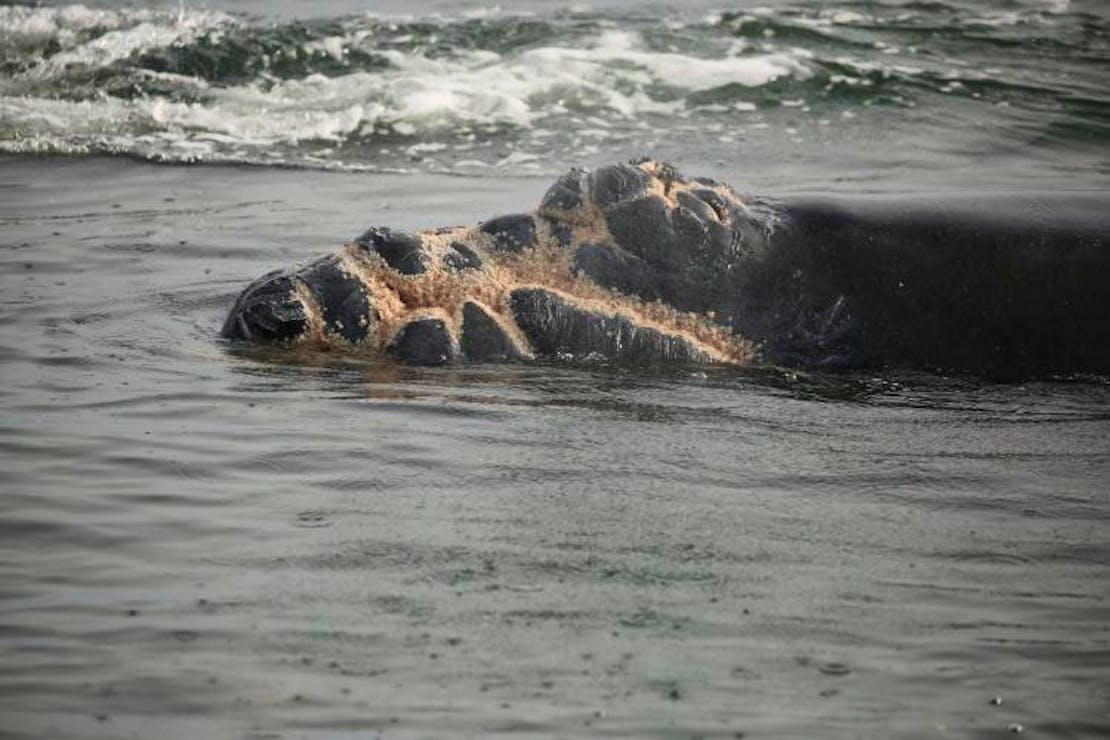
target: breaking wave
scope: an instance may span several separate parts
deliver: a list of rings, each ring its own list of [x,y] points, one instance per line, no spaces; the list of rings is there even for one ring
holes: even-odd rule
[[[563,162],[606,151],[637,150],[675,137],[728,146],[747,127],[768,127],[784,119],[821,126],[875,106],[911,109],[947,98],[967,101],[995,117],[1008,106],[1027,112],[1063,108],[1073,131],[1110,139],[1110,106],[1098,68],[1110,58],[1106,20],[1054,3],[972,12],[939,3],[886,5],[856,3],[833,9],[815,6],[652,19],[566,11],[548,15],[394,19],[365,15],[307,21],[272,21],[216,11],[0,6],[0,150],[9,152],[110,153],[171,162],[235,162],[340,168],[478,170],[486,168],[543,169],[551,157]]]

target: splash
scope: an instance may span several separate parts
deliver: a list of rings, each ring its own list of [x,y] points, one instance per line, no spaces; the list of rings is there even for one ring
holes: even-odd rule
[[[756,53],[732,41],[709,56],[655,48],[636,30],[603,29],[589,34],[533,34],[532,42],[474,49],[478,40],[510,37],[523,21],[491,17],[441,24],[435,30],[363,17],[314,26],[297,23],[262,29],[225,14],[204,12],[99,11],[74,6],[58,9],[5,8],[0,13],[13,74],[0,81],[0,149],[12,152],[124,152],[161,160],[288,162],[389,159],[398,140],[438,138],[435,150],[476,151],[462,158],[482,166],[524,166],[541,158],[525,150],[491,156],[480,150],[525,135],[538,144],[570,127],[581,131],[577,144],[595,147],[652,117],[687,116],[689,95],[728,85],[758,88],[786,78],[804,79],[810,74],[803,49]],[[412,159],[431,150],[402,147],[396,154]],[[454,35],[456,43],[443,48],[440,35]]]
[[[1100,63],[1110,57],[1108,22],[1054,2],[970,9],[938,3],[897,6],[856,2],[846,7],[789,7],[720,13],[707,18],[558,14],[533,17],[484,12],[464,17],[383,18],[369,15],[302,21],[268,21],[212,11],[7,6],[0,8],[0,152],[115,153],[169,162],[233,162],[378,170],[558,172],[566,162],[648,153],[680,141],[684,157],[695,146],[707,157],[730,159],[750,133],[765,131],[792,145],[834,122],[877,117],[873,111],[969,103],[965,116],[1017,128],[1061,110],[1064,121],[1050,121],[1051,137],[1109,138]]]

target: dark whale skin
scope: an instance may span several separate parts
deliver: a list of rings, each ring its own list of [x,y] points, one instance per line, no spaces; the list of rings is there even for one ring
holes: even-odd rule
[[[811,369],[920,370],[1006,380],[1082,375],[1110,375],[1110,191],[757,196],[741,194],[708,178],[686,178],[666,163],[644,160],[587,171],[575,168],[555,182],[534,212],[491,218],[475,226],[405,232],[373,227],[334,256],[292,270],[269,273],[243,291],[222,329],[227,338],[292,344],[307,340],[380,351],[412,364],[518,361],[541,355],[635,362],[763,364]]]
[[[780,200],[781,225],[773,231],[764,250],[753,253],[734,275],[735,305],[727,311],[736,330],[764,343],[764,358],[772,362],[818,366],[919,368],[1010,379],[1082,372],[1110,373],[1110,194],[1098,192],[1016,193],[850,197],[796,197]]]

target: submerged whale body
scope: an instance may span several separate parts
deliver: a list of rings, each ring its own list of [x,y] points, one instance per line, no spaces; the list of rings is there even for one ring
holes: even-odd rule
[[[584,171],[575,168],[555,182],[534,212],[497,217],[474,226],[407,232],[373,227],[335,253],[294,269],[271,272],[249,285],[237,300],[221,331],[227,338],[323,349],[341,347],[393,355],[406,363],[435,365],[464,361],[511,361],[542,357],[657,363],[773,364],[808,368],[900,368],[965,373],[1008,379],[1110,371],[1110,193],[1094,192],[771,198],[738,194],[723,182],[683,176],[667,164],[645,161]]]

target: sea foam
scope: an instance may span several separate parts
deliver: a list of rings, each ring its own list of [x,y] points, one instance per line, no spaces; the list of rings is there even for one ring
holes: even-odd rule
[[[550,44],[499,53],[488,49],[455,49],[437,56],[420,49],[385,48],[379,35],[365,28],[311,39],[290,54],[325,54],[340,61],[354,51],[372,52],[387,63],[382,68],[329,76],[318,73],[284,79],[263,75],[239,84],[223,84],[142,69],[131,73],[140,88],[155,78],[183,93],[175,96],[139,94],[127,99],[100,94],[81,100],[30,95],[17,89],[19,81],[57,79],[77,68],[104,69],[153,49],[186,47],[205,34],[233,33],[237,20],[218,13],[157,14],[150,11],[110,12],[73,9],[7,11],[15,34],[70,34],[62,50],[40,61],[9,82],[0,102],[0,124],[19,135],[0,143],[8,151],[64,150],[67,144],[80,149],[127,151],[129,139],[142,147],[144,156],[162,147],[161,156],[172,158],[184,150],[190,158],[253,150],[308,141],[357,142],[380,136],[456,136],[478,131],[557,129],[569,114],[589,114],[591,147],[611,133],[615,121],[684,112],[687,94],[729,85],[755,88],[785,77],[805,78],[809,73],[802,49],[750,54],[739,44],[713,58],[653,49],[633,30],[605,30],[572,44]],[[79,33],[93,27],[104,31],[88,39]]]

